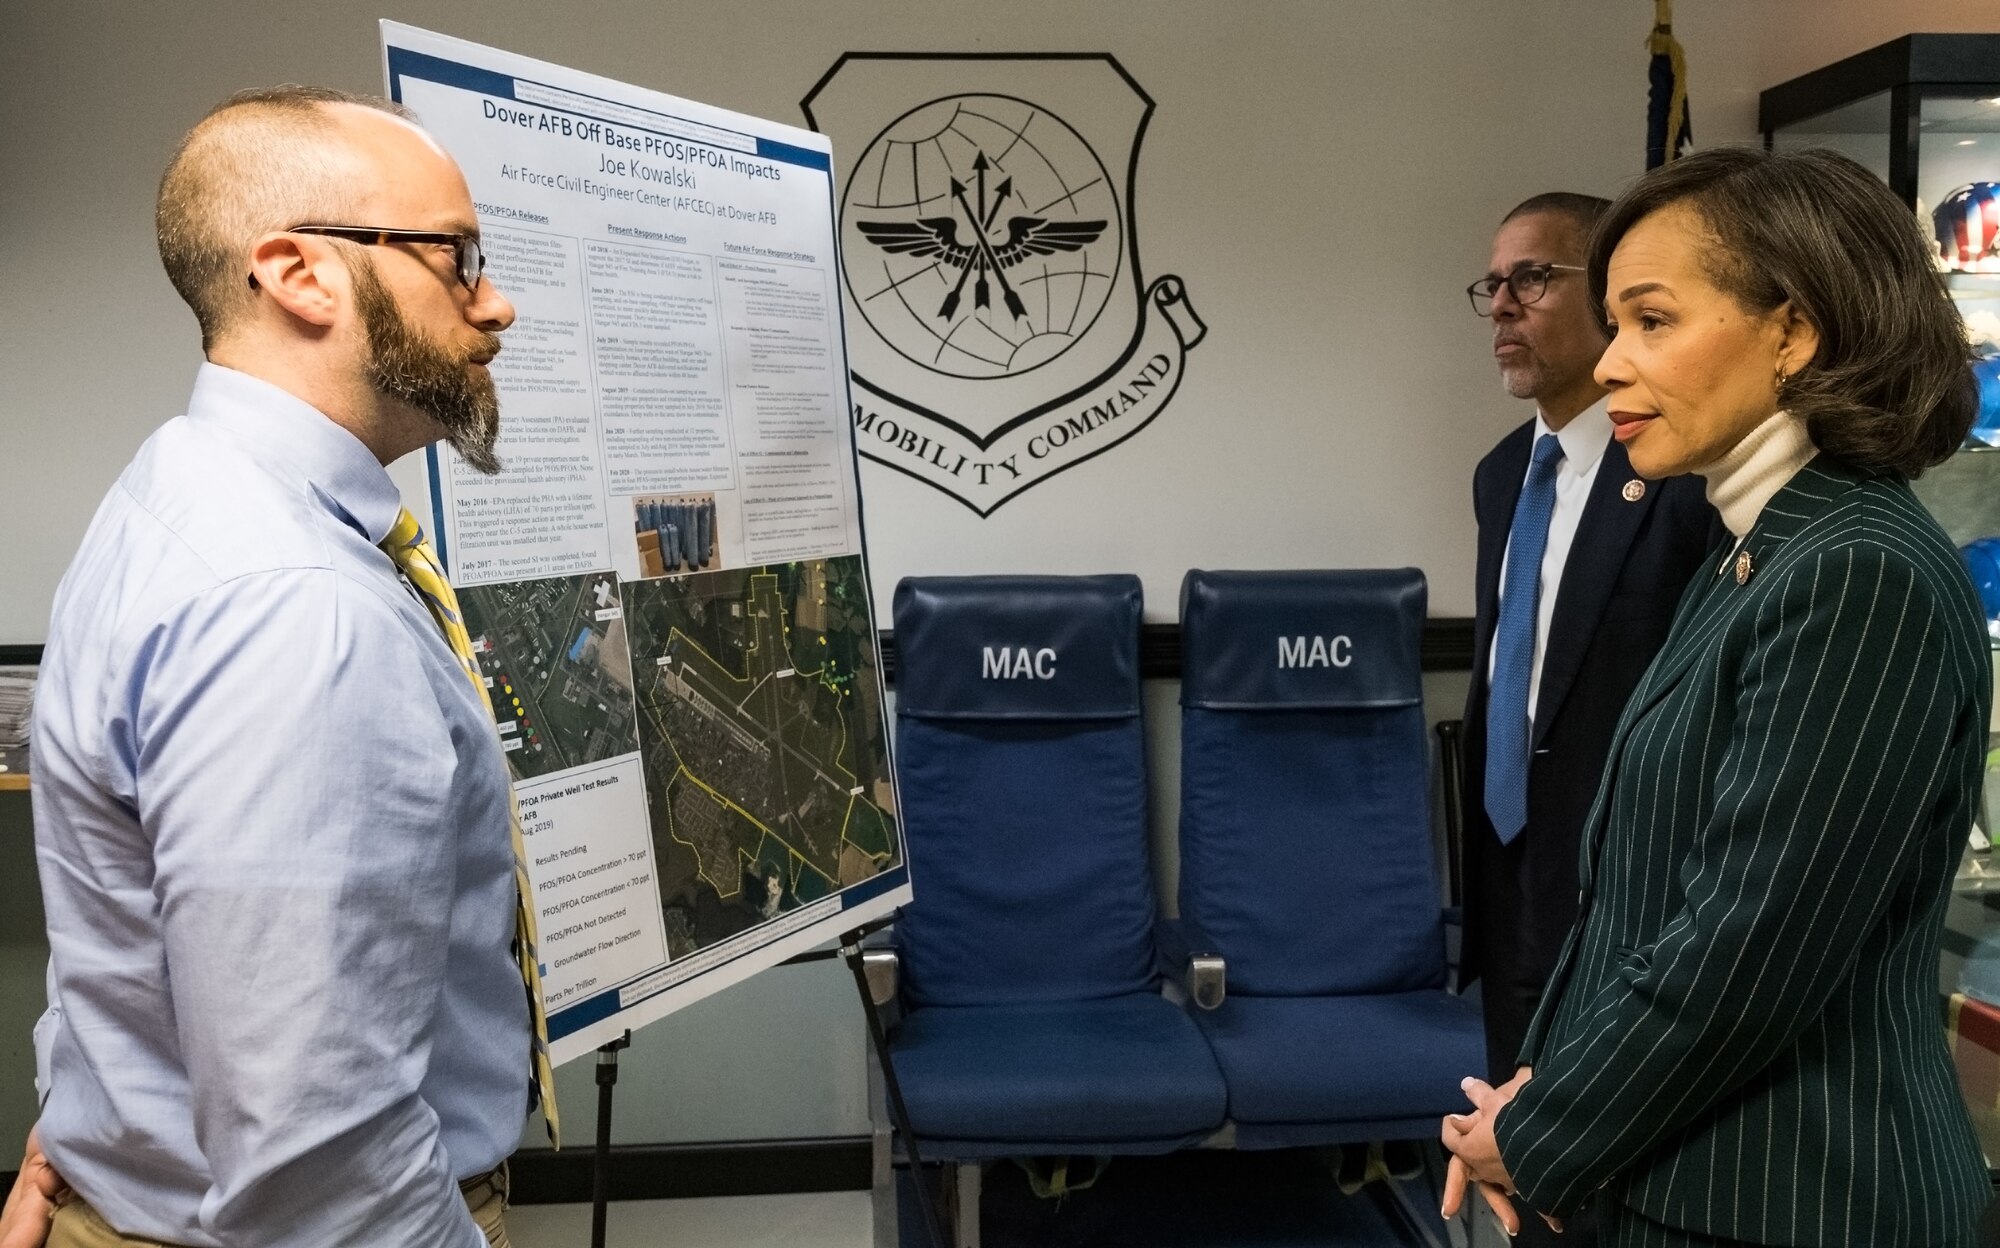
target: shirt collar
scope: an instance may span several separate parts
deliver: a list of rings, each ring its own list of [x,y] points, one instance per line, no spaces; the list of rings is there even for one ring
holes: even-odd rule
[[[1559,431],[1555,431],[1564,453],[1564,467],[1569,473],[1580,474],[1589,472],[1602,456],[1613,436],[1613,427],[1608,414],[1608,395],[1578,414]],[[1552,431],[1538,407],[1535,423],[1535,440]]]
[[[400,493],[382,465],[358,438],[311,405],[274,384],[212,362],[200,367],[186,413],[191,420],[214,426],[245,443],[259,463],[281,477],[310,482],[341,519],[377,545],[387,536],[402,507]]]

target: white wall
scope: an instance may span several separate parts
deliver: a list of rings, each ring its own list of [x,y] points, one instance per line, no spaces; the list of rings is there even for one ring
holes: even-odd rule
[[[864,472],[878,585],[908,572],[1135,569],[1147,577],[1151,617],[1167,618],[1186,567],[1417,563],[1431,575],[1434,614],[1469,614],[1471,542],[1466,482],[1477,455],[1524,412],[1496,388],[1483,332],[1458,292],[1481,269],[1493,220],[1524,195],[1555,187],[1611,193],[1642,164],[1646,2],[1599,0],[1156,0],[1078,5],[1062,0],[737,0],[727,5],[413,1],[397,4],[16,0],[0,50],[0,581],[0,643],[43,640],[50,596],[96,502],[140,439],[181,406],[198,354],[193,324],[160,275],[150,236],[151,193],[173,139],[216,98],[241,86],[293,79],[380,90],[375,17],[388,16],[741,110],[800,121],[799,100],[843,50],[1098,50],[1112,52],[1157,101],[1134,196],[1147,272],[1179,272],[1212,333],[1190,358],[1187,386],[1155,424],[1115,451],[1040,486],[984,521],[924,487],[871,464]],[[1681,0],[1677,21],[1692,67],[1695,133],[1706,143],[1752,137],[1758,89],[1909,30],[2000,29],[1992,0]]]
[[[1168,619],[1186,567],[1416,563],[1431,575],[1433,614],[1469,614],[1472,541],[1466,480],[1478,455],[1525,411],[1498,391],[1482,331],[1459,291],[1482,268],[1493,221],[1522,196],[1554,187],[1610,194],[1641,167],[1647,4],[1640,0],[1240,0],[1073,4],[1063,0],[737,0],[729,5],[409,1],[400,4],[16,0],[0,50],[0,446],[0,643],[43,640],[50,595],[97,501],[139,440],[180,407],[198,355],[194,326],[160,274],[149,234],[153,186],[174,138],[217,97],[242,86],[294,79],[381,90],[375,18],[388,16],[741,110],[800,122],[799,100],[843,50],[1111,51],[1157,101],[1134,196],[1146,271],[1180,273],[1211,335],[1189,358],[1186,387],[1154,425],[1109,454],[1047,482],[983,520],[925,487],[871,464],[864,474],[878,587],[908,572],[1135,569],[1147,578],[1151,617]],[[1692,66],[1695,133],[1706,143],[1751,137],[1758,89],[1907,30],[2000,28],[1991,0],[1877,4],[1856,0],[1682,0],[1677,18]]]

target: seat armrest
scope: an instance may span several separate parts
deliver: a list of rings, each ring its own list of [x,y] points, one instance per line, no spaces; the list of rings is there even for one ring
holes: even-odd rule
[[[1160,972],[1200,1009],[1209,1010],[1217,1009],[1226,998],[1226,960],[1222,955],[1209,949],[1192,924],[1176,919],[1160,919],[1155,924],[1155,946]]]
[[[863,971],[871,1000],[879,1008],[887,1007],[898,999],[900,984],[900,959],[897,951],[890,947],[864,948],[862,955]]]
[[[1190,1000],[1201,1009],[1214,1010],[1222,1004],[1226,997],[1226,963],[1224,958],[1215,954],[1191,954],[1187,960],[1184,985]]]

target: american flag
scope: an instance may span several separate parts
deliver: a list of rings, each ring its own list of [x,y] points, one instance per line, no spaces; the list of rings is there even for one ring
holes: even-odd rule
[[[1672,0],[1655,0],[1655,22],[1647,44],[1650,50],[1647,135],[1647,169],[1654,168],[1683,156],[1692,143],[1692,138],[1687,89],[1687,74],[1683,49],[1672,33]]]

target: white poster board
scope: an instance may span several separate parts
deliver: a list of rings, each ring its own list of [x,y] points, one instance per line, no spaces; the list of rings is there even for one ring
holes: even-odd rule
[[[429,451],[427,525],[459,591],[516,782],[535,896],[552,1055],[560,1063],[909,901],[862,537],[839,293],[830,144],[825,137],[384,21],[387,88],[457,160],[473,192],[489,274],[518,312],[491,369],[502,401],[501,474],[484,477],[440,445]]]

